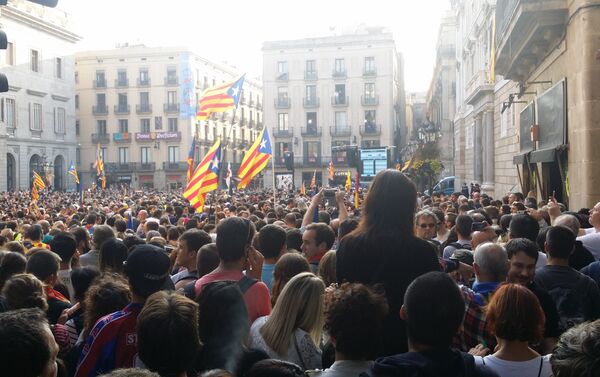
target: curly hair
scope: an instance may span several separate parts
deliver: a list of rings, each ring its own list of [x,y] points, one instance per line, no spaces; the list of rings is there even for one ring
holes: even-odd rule
[[[18,274],[13,276],[7,281],[2,290],[2,294],[6,299],[6,303],[10,310],[33,308],[39,308],[45,312],[48,308],[46,296],[42,282],[32,274]]]
[[[600,375],[600,319],[592,322],[587,322],[574,327],[562,334],[554,351],[550,359],[553,375],[559,377],[597,376]]]
[[[345,283],[333,293],[325,314],[325,329],[335,341],[336,350],[349,359],[356,360],[365,359],[369,360],[378,355],[381,348],[383,321],[388,312],[388,305],[384,295],[376,292],[363,284],[355,283]]]
[[[88,290],[85,295],[84,306],[84,325],[83,332],[85,338],[87,336],[97,321],[97,320],[106,315],[122,309],[122,308],[128,304],[131,299],[131,292],[128,284],[120,275],[114,274],[106,274],[95,281],[93,285]]]

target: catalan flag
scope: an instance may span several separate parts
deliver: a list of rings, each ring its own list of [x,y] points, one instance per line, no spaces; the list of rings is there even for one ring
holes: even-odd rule
[[[189,183],[191,177],[194,169],[194,159],[196,144],[196,138],[194,135],[193,139],[192,144],[189,151],[187,161],[188,168],[187,173],[187,182]]]
[[[78,174],[78,173],[73,163],[72,162],[69,168],[68,173],[74,177],[74,182],[78,185],[80,184],[80,180]]]
[[[354,200],[355,208],[358,209],[359,209],[359,174],[357,171],[356,175],[355,188],[354,196]]]
[[[218,188],[218,181],[219,167],[221,155],[221,144],[220,139],[218,139],[201,161],[196,168],[187,186],[184,191],[183,195],[198,211],[202,211],[203,209],[205,198],[207,193]]]
[[[310,188],[314,190],[315,188],[316,190],[316,170],[315,170],[311,179],[310,186]]]
[[[35,184],[34,184],[32,188],[31,194],[32,198],[33,201],[37,201],[39,198],[39,193]]]
[[[101,151],[100,144],[98,144],[97,147],[97,157],[95,165],[96,165],[97,172],[97,176],[99,177],[104,174],[104,166],[103,157]]]
[[[46,187],[43,179],[35,170],[33,173],[33,187],[39,189],[37,190],[42,190]]]
[[[332,181],[334,180],[334,166],[332,161],[330,161],[329,164],[328,170],[329,176],[329,180]]]
[[[345,191],[348,192],[351,188],[351,175],[350,171],[347,171],[345,186]]]
[[[306,196],[306,188],[303,180],[302,183],[300,190],[300,194],[304,196],[305,194]]]
[[[241,94],[244,81],[246,75],[241,75],[237,80],[206,89],[199,100],[197,108],[196,120],[207,120],[212,113],[226,112],[227,110],[237,108]]]
[[[238,185],[238,189],[242,189],[248,186],[253,177],[254,177],[265,168],[272,156],[272,151],[270,138],[267,130],[265,126],[253,144],[245,154],[238,173],[241,182]]]

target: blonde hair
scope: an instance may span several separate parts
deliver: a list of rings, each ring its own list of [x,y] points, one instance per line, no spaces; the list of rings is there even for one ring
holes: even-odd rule
[[[331,250],[324,254],[324,255],[321,259],[318,270],[318,276],[322,279],[326,286],[328,286],[337,281],[336,276],[336,250]]]
[[[281,356],[287,356],[288,349],[295,330],[299,328],[307,332],[317,347],[320,343],[324,319],[323,295],[325,288],[323,281],[312,273],[306,272],[294,276],[285,286],[269,318],[259,331],[267,345]]]

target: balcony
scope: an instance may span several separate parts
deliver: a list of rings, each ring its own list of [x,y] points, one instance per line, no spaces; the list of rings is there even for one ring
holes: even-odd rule
[[[124,162],[123,163],[119,162],[120,163],[111,163],[108,167],[107,165],[107,170],[118,173],[133,172],[135,164],[134,163]]]
[[[373,95],[375,96],[361,96],[361,100],[362,106],[375,106],[379,105],[379,96],[377,95]]]
[[[258,101],[256,103],[256,109],[258,110],[262,110],[262,102]]]
[[[174,132],[164,131],[162,132],[150,132],[144,133],[146,132],[135,133],[135,140],[138,142],[143,142],[166,141],[181,141],[181,132]]]
[[[238,122],[238,126],[241,127],[245,127],[247,124],[248,123],[246,119],[244,118],[240,118]]]
[[[347,137],[351,136],[351,130],[350,126],[346,125],[347,126],[330,126],[330,135],[333,137]]]
[[[347,107],[349,104],[349,97],[347,96],[341,96],[335,95],[331,97],[331,102],[332,106],[337,107]]]
[[[164,85],[167,86],[176,86],[179,84],[178,80],[178,76],[168,76],[164,78]]]
[[[309,81],[314,81],[318,80],[318,75],[317,71],[304,71],[304,80]]]
[[[168,171],[187,171],[188,167],[187,162],[163,162],[163,170]]]
[[[108,144],[110,141],[110,134],[106,133],[95,133],[91,135],[92,144]]]
[[[93,87],[97,89],[107,88],[107,84],[106,79],[98,79],[93,81]]]
[[[108,106],[104,105],[94,105],[92,111],[94,115],[108,115]]]
[[[115,88],[125,88],[129,87],[129,80],[127,79],[115,79]]]
[[[564,32],[567,25],[569,3],[563,0],[498,0],[496,7],[496,62],[495,69],[497,74],[514,81],[525,81],[557,44]]]
[[[256,124],[254,120],[252,119],[251,118],[248,124],[248,128],[250,129],[254,128]]]
[[[303,127],[301,130],[301,135],[304,137],[320,137],[322,134],[322,128],[320,127]]]
[[[320,103],[319,100],[319,98],[315,97],[308,98],[304,97],[303,100],[303,104],[304,108],[318,108]]]
[[[138,78],[137,79],[137,86],[140,87],[147,87],[151,85],[151,80],[149,77],[144,79]]]
[[[333,78],[336,79],[346,79],[347,77],[347,72],[344,68],[343,70],[333,70],[332,75]]]
[[[139,104],[137,105],[136,106],[136,113],[139,114],[148,114],[152,113],[152,104]]]
[[[290,107],[290,102],[289,97],[283,97],[281,98],[276,98],[274,101],[274,105],[276,109],[289,109]]]
[[[360,134],[363,136],[379,136],[381,133],[381,125],[379,125],[372,123],[366,123],[360,126]]]
[[[127,105],[121,104],[119,105],[115,105],[114,108],[114,113],[117,115],[125,115],[130,113],[130,105]]]
[[[156,169],[156,163],[154,162],[143,162],[139,163],[133,163],[134,165],[134,170],[137,171],[144,172],[155,171]]]
[[[281,73],[277,73],[276,76],[276,81],[288,81],[289,79],[289,74],[287,72],[283,72]]]
[[[293,136],[293,131],[289,129],[283,130],[285,129],[280,129],[276,127],[274,127],[273,130],[273,136],[277,138],[292,138]]]
[[[347,152],[337,152],[339,153],[332,152],[333,154],[330,159],[333,163],[334,167],[347,167],[348,165],[348,159],[346,153]]]
[[[132,139],[133,138],[131,133],[127,132],[122,132],[124,133],[118,132],[120,133],[113,133],[113,140],[117,143],[131,143]]]
[[[377,75],[377,69],[374,67],[370,67],[368,68],[364,68],[363,73],[363,77],[376,77]]]
[[[166,113],[179,113],[180,107],[179,103],[167,103],[163,106],[165,114]]]
[[[492,95],[494,92],[494,84],[489,82],[489,75],[488,71],[483,70],[476,73],[467,84],[465,90],[465,96],[467,104],[474,105],[478,103],[481,98],[487,95]]]
[[[305,166],[318,167],[322,166],[322,160],[321,156],[304,156],[302,161],[304,165]]]

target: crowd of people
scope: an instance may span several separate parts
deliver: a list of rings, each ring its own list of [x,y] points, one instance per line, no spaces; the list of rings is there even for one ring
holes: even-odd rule
[[[152,376],[171,377],[222,376],[259,377],[524,376],[541,377],[600,376],[600,204],[574,212],[552,198],[540,201],[517,192],[495,200],[479,190],[422,196],[412,181],[396,169],[379,172],[366,192],[360,192],[360,207],[341,189],[333,195],[322,190],[309,195],[278,191],[212,193],[203,212],[197,212],[176,192],[136,192],[101,190],[81,201],[77,194],[48,192],[32,203],[27,192],[7,193],[0,197],[0,375],[24,377]]]

